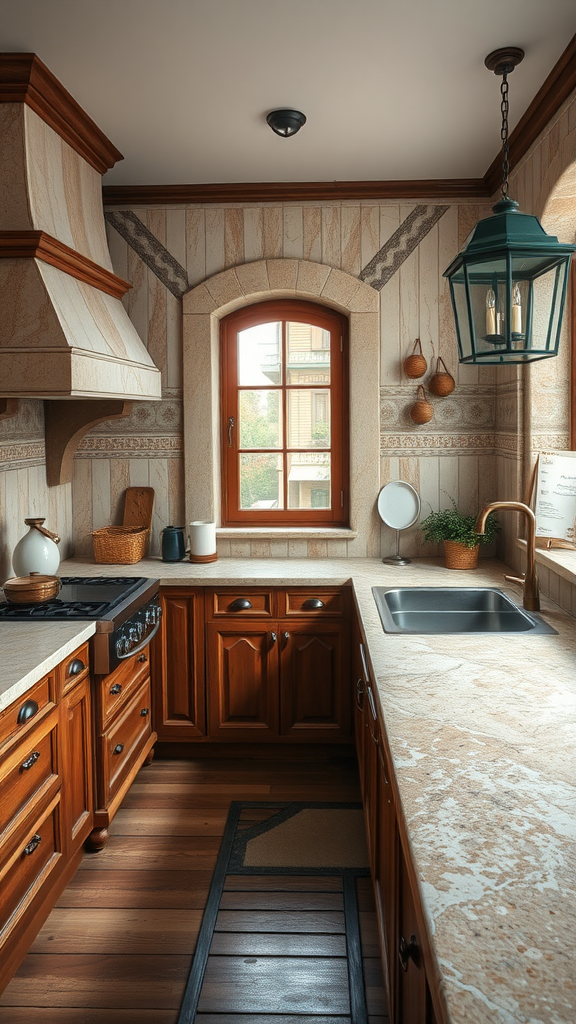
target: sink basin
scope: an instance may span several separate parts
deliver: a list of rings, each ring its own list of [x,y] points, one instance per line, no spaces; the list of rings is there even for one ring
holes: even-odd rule
[[[557,634],[556,630],[550,626],[537,614],[519,607],[501,591],[495,588],[479,588],[407,587],[392,588],[374,587],[372,591],[385,632],[408,634],[477,634],[488,633]]]

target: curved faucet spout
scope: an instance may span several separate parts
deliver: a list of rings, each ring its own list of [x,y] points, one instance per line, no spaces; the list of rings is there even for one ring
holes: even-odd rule
[[[526,572],[523,578],[505,576],[505,578],[515,582],[523,583],[523,605],[527,610],[538,611],[540,607],[538,580],[535,565],[535,554],[536,520],[533,510],[527,505],[518,501],[495,501],[485,506],[478,515],[475,527],[476,534],[482,534],[485,530],[486,519],[491,512],[502,510],[509,510],[524,513],[527,519],[528,530],[527,543],[527,555]]]

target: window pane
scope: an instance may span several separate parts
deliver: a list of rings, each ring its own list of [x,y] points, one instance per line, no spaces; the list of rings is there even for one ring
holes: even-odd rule
[[[265,386],[271,384],[280,384],[282,379],[282,327],[281,322],[271,322],[251,327],[238,333],[238,381],[241,386]]]
[[[246,509],[262,510],[283,508],[283,484],[282,455],[258,453],[260,454],[239,454],[240,498],[240,509]]]
[[[292,509],[330,508],[330,491],[331,485],[330,454],[317,452],[304,452],[288,455],[288,507]]]
[[[296,389],[287,391],[287,432],[289,448],[330,448],[330,393],[328,389],[319,390],[307,389]]]
[[[310,324],[288,322],[287,327],[287,384],[330,384],[330,332]]]
[[[276,391],[255,390],[239,392],[239,445],[240,449],[251,448],[278,448],[282,446],[282,433],[280,419],[280,393]]]

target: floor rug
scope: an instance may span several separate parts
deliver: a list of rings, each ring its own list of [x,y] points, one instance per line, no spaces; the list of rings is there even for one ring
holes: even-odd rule
[[[292,1024],[296,1019],[303,1024],[367,1024],[367,1014],[357,896],[357,879],[369,875],[362,806],[349,803],[309,803],[233,802],[230,810],[177,1024],[224,1024],[272,1019],[279,1024]]]

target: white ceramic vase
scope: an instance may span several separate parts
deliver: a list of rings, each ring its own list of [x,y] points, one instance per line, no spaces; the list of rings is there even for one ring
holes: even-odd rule
[[[60,553],[57,545],[60,541],[60,537],[43,527],[44,518],[31,518],[24,521],[31,528],[18,542],[13,553],[12,560],[15,576],[25,576],[33,572],[49,575],[54,575],[57,571],[60,561]]]

